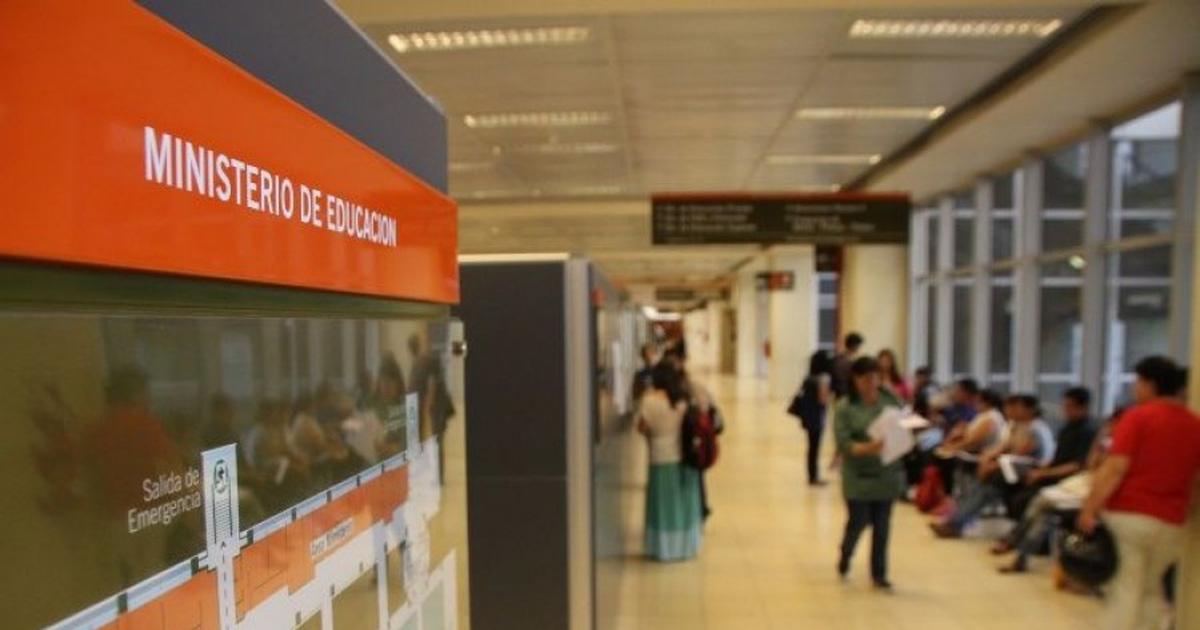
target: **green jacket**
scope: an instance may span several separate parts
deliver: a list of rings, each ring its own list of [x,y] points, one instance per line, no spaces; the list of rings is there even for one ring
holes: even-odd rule
[[[872,441],[866,430],[886,407],[903,407],[902,403],[887,391],[881,390],[879,399],[875,405],[866,405],[848,398],[839,401],[835,409],[834,432],[837,447],[842,456],[842,485],[845,498],[851,500],[895,500],[903,495],[905,484],[905,476],[902,459],[885,467],[877,455],[857,456],[851,454],[852,443]]]

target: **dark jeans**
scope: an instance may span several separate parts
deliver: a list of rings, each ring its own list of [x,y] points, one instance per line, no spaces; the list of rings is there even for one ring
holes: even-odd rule
[[[893,500],[848,500],[846,501],[849,514],[841,549],[841,564],[848,565],[863,530],[870,526],[872,530],[871,561],[871,575],[874,580],[881,581],[887,579],[887,553]]]
[[[815,483],[820,480],[819,467],[819,454],[822,436],[824,428],[824,422],[820,421],[815,421],[811,422],[806,422],[804,428],[807,434],[808,441],[807,462],[808,479],[809,483]]]

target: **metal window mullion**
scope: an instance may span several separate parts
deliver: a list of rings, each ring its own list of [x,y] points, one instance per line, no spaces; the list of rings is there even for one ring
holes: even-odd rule
[[[935,347],[934,367],[938,379],[943,382],[949,381],[953,374],[953,345],[954,332],[953,309],[953,284],[948,271],[953,267],[954,245],[954,221],[953,200],[949,195],[940,200],[936,216],[939,224],[937,250],[937,269],[935,289],[936,295],[935,301],[937,329],[931,332],[935,335]]]
[[[992,258],[991,246],[992,218],[994,202],[993,181],[989,178],[980,178],[975,188],[975,204],[973,285],[971,302],[972,308],[972,350],[971,361],[972,371],[977,377],[990,382],[989,374],[991,346],[990,332],[991,328],[992,296],[988,266]]]
[[[920,279],[928,275],[928,234],[926,216],[925,212],[915,212],[910,215],[910,234],[909,255],[910,261],[909,294],[908,367],[910,373],[920,366],[928,363],[927,350],[927,335],[931,334],[928,323],[927,302],[922,290]]]
[[[1185,77],[1181,97],[1182,101],[1177,176],[1177,212],[1175,222],[1175,233],[1179,236],[1173,249],[1172,274],[1173,282],[1168,341],[1178,358],[1196,366],[1200,355],[1200,321],[1193,321],[1192,312],[1196,278],[1200,277],[1194,250],[1195,244],[1200,238],[1196,233],[1200,225],[1196,215],[1200,212],[1200,73],[1191,73]],[[1200,387],[1191,387],[1193,403],[1200,403]]]
[[[1014,280],[1013,389],[1019,391],[1036,391],[1039,362],[1040,326],[1040,301],[1039,270],[1036,258],[1041,248],[1041,220],[1043,164],[1040,158],[1034,158],[1025,163],[1018,171],[1016,180],[1019,191],[1016,213],[1016,256],[1018,263],[1014,271]]]
[[[1108,233],[1107,224],[1110,206],[1110,192],[1112,188],[1112,164],[1110,135],[1107,127],[1096,130],[1087,143],[1088,167],[1085,184],[1085,212],[1083,226],[1085,268],[1083,269],[1081,306],[1082,340],[1080,375],[1080,383],[1094,392],[1100,392],[1106,359],[1105,349],[1107,345],[1105,320],[1106,300],[1107,257],[1104,252]]]

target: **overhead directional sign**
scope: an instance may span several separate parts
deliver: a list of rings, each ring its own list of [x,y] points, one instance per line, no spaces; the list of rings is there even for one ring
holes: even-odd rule
[[[829,193],[823,194],[731,194],[692,195],[677,194],[652,196],[653,245],[747,244],[903,244],[908,242],[910,200],[907,194]]]

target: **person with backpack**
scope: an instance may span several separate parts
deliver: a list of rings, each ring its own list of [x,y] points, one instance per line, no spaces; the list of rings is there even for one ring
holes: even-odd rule
[[[884,446],[883,439],[871,435],[870,427],[888,408],[900,408],[904,405],[889,392],[881,387],[881,377],[876,359],[862,356],[851,364],[850,394],[837,404],[834,419],[834,431],[839,451],[843,454],[842,484],[848,515],[837,571],[843,579],[847,576],[858,539],[868,526],[872,528],[871,577],[875,588],[888,591],[894,588],[887,575],[887,554],[893,503],[904,493],[905,477],[900,460],[885,464],[881,457]]]
[[[676,561],[690,559],[698,554],[701,537],[702,515],[700,487],[700,470],[684,462],[683,427],[689,404],[682,390],[678,372],[668,365],[660,364],[652,371],[650,387],[643,396],[637,419],[637,430],[648,438],[650,466],[647,485],[644,542],[646,556],[659,561]]]
[[[815,487],[827,485],[819,475],[819,460],[822,435],[825,428],[828,405],[832,395],[832,380],[833,360],[825,350],[818,350],[811,355],[809,363],[809,371],[787,411],[798,418],[807,436],[808,443],[807,458],[808,484]]]

